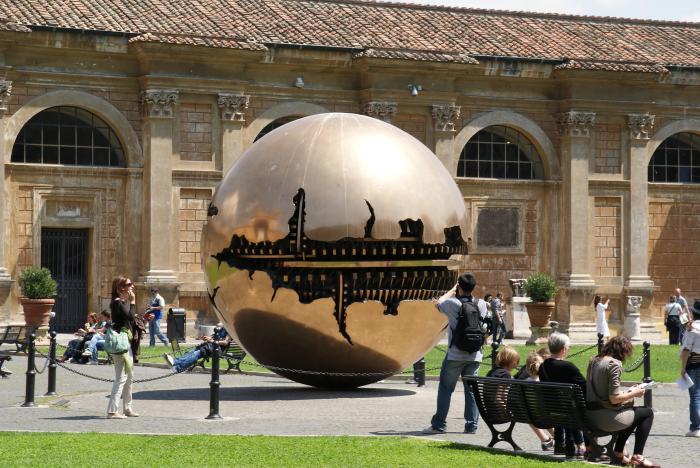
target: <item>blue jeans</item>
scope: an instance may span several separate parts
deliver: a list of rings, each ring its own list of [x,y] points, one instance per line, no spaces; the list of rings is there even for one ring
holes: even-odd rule
[[[685,370],[694,383],[694,385],[688,389],[690,400],[689,404],[690,420],[690,431],[700,430],[700,368],[695,368]]]
[[[448,360],[446,357],[442,364],[437,399],[437,411],[431,420],[431,424],[434,429],[441,430],[446,430],[446,418],[448,414],[452,395],[456,386],[457,380],[461,377],[477,375],[480,363],[472,361]],[[463,381],[465,396],[465,404],[464,417],[466,422],[465,429],[471,431],[476,429],[479,415],[475,400],[471,391],[467,383]]]
[[[153,318],[149,323],[149,346],[155,346],[155,340],[156,336],[166,345],[170,344],[166,336],[160,331],[160,327],[161,319],[157,319]]]
[[[91,352],[91,359],[94,363],[98,361],[98,350],[104,350],[104,344],[105,340],[104,336],[97,333],[95,333],[86,348],[86,350]]]
[[[174,360],[175,366],[177,372],[182,372],[186,370],[197,362],[200,358],[204,356],[204,351],[198,348],[195,348],[184,355]]]

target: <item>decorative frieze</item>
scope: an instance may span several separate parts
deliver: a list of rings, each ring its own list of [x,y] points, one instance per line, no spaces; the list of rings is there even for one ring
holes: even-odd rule
[[[647,140],[650,138],[650,134],[654,126],[655,116],[648,113],[643,114],[627,114],[628,121],[628,125],[630,129],[630,137],[634,140]]]
[[[595,113],[591,112],[587,112],[569,111],[558,115],[556,121],[559,131],[562,136],[577,137],[590,137],[590,130],[593,126],[595,122]]]
[[[397,114],[398,108],[398,104],[394,102],[371,101],[365,104],[364,109],[364,114],[368,116],[373,117],[388,122]]]
[[[145,117],[151,117],[172,118],[173,114],[173,107],[176,103],[178,99],[178,90],[147,90],[141,93],[141,106]]]
[[[12,90],[12,81],[6,81],[2,80],[0,83],[0,116],[2,116],[7,109]]]
[[[450,104],[445,105],[432,105],[432,114],[434,121],[435,130],[454,132],[455,130],[455,122],[459,119],[462,107]]]
[[[221,120],[243,122],[245,121],[245,111],[249,105],[250,97],[245,95],[225,94],[220,92],[217,103],[221,111]]]

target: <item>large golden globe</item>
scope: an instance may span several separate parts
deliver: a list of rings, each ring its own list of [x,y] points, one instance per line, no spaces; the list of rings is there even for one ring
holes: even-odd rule
[[[407,368],[435,345],[448,323],[432,302],[457,282],[457,256],[466,254],[466,214],[463,199],[452,178],[436,156],[419,141],[398,128],[374,118],[354,114],[332,113],[311,116],[288,123],[258,140],[229,171],[214,194],[202,236],[202,260],[212,304],[226,328],[251,356],[274,372],[301,383],[326,387],[353,387],[371,383]]]

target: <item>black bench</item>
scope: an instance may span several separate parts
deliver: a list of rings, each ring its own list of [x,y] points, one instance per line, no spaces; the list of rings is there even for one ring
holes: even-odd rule
[[[4,327],[0,327],[0,345],[5,344],[14,344],[16,348],[15,355],[21,352],[26,353],[27,342],[27,326],[6,326]],[[11,355],[7,354],[0,354],[0,378],[4,378],[11,374],[11,372],[3,369],[4,364],[12,359]]]
[[[241,372],[240,365],[247,354],[245,350],[236,342],[232,340],[228,346],[221,349],[221,359],[225,359],[227,363],[227,369],[223,372],[227,373],[232,370],[236,370],[240,373]],[[174,354],[180,356],[183,354],[181,349],[177,340],[171,340],[171,346]],[[210,359],[206,357],[200,359],[190,370],[199,365],[202,369],[206,369],[205,365]]]
[[[586,432],[591,441],[591,452],[588,459],[595,460],[604,453],[610,456],[615,439],[614,434],[593,430],[588,420],[586,402],[579,385],[547,382],[537,382],[512,379],[504,379],[485,377],[466,377],[465,379],[472,391],[482,418],[491,431],[492,437],[488,447],[492,447],[500,441],[508,442],[516,452],[522,450],[513,440],[512,432],[516,423],[530,424],[541,429],[560,427],[574,430],[579,429]],[[614,435],[605,446],[598,445],[597,438]],[[509,424],[505,430],[499,431],[494,425]]]

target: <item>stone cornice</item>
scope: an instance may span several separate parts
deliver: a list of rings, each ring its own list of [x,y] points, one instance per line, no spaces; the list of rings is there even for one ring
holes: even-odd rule
[[[12,81],[8,81],[2,80],[0,83],[0,117],[2,117],[7,110],[7,108],[12,91]]]
[[[630,131],[630,138],[634,140],[649,140],[651,131],[654,127],[655,115],[651,115],[648,113],[643,114],[627,114],[627,120]]]
[[[250,97],[246,95],[242,95],[219,93],[218,96],[217,104],[221,111],[221,120],[230,121],[245,122],[245,110],[248,109]]]
[[[373,117],[386,122],[391,122],[391,119],[398,113],[398,105],[396,102],[370,101],[365,104],[363,110],[364,114],[368,116]]]
[[[456,121],[459,119],[461,111],[461,107],[453,104],[448,104],[444,105],[432,105],[432,116],[434,120],[434,126],[435,130],[440,131],[454,132]]]
[[[158,90],[153,89],[149,89],[142,92],[140,101],[144,117],[151,118],[173,118],[173,106],[177,103],[178,97],[178,90],[166,90],[162,89]]]
[[[560,135],[571,137],[590,137],[590,130],[593,126],[595,122],[595,113],[591,112],[569,111],[557,115],[556,122]]]

